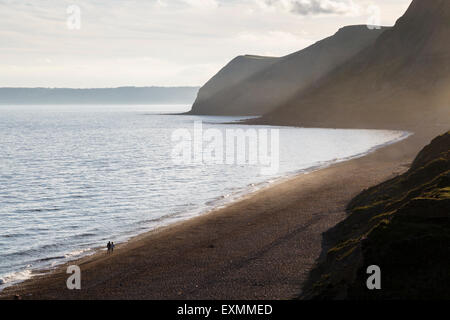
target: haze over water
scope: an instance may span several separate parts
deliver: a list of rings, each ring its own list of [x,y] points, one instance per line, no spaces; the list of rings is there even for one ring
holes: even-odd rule
[[[174,130],[182,128],[193,130],[194,121],[202,120],[204,128],[216,128],[222,130],[236,126],[222,123],[240,119],[238,118],[179,116],[153,114],[154,111],[182,111],[179,106],[0,106],[0,269],[0,288],[29,276],[32,269],[52,267],[64,261],[91,252],[108,241],[121,242],[133,236],[173,222],[188,218],[225,204],[280,178],[297,172],[304,171],[365,154],[374,148],[406,137],[405,132],[389,131],[280,128],[280,171],[272,176],[261,175],[259,166],[239,165],[175,165],[170,157],[175,143],[170,140]],[[244,129],[256,127],[237,125]]]

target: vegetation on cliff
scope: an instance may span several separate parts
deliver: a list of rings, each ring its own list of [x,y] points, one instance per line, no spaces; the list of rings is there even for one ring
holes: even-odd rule
[[[329,248],[323,260],[312,273],[303,298],[313,299],[449,299],[450,267],[450,131],[435,139],[420,152],[410,168],[406,173],[363,192],[348,204],[349,217],[323,236]],[[369,276],[366,271],[371,264],[381,267],[382,290],[367,290],[366,281]]]

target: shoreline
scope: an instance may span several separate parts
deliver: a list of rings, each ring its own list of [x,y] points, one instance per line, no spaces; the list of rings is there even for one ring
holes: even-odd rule
[[[343,158],[326,161],[313,166],[285,173],[283,176],[273,177],[267,180],[251,184],[244,188],[240,188],[228,198],[223,196],[208,201],[206,205],[213,204],[211,208],[204,208],[194,211],[185,213],[173,218],[163,221],[161,225],[149,230],[140,233],[132,234],[123,240],[116,242],[116,246],[122,247],[130,242],[134,241],[152,233],[159,232],[167,228],[201,216],[210,214],[244,200],[264,190],[289,181],[305,174],[311,174],[317,171],[325,169],[341,163],[364,157],[378,150],[400,142],[411,137],[414,133],[407,131],[399,130],[400,136],[390,141],[375,146],[362,153],[357,154]],[[43,265],[11,272],[7,276],[19,275],[18,280],[13,280],[9,283],[0,283],[0,296],[3,291],[39,276],[49,275],[59,269],[78,261],[84,261],[88,259],[104,253],[105,249],[103,246],[93,246],[86,249],[78,249],[72,252],[67,253],[63,256],[54,258],[46,257],[40,260],[46,262],[54,260],[51,265]],[[379,130],[382,131],[396,131],[394,130]],[[80,252],[75,255],[74,252]]]
[[[192,228],[202,229],[198,232],[202,237],[212,239],[208,241],[214,243],[215,233],[205,228],[205,224],[209,224],[224,231],[234,227],[241,220],[247,218],[255,218],[257,213],[248,204],[263,203],[267,196],[279,195],[280,190],[288,191],[290,200],[296,200],[292,190],[293,185],[301,185],[306,182],[312,184],[314,188],[323,189],[327,185],[314,180],[330,180],[325,177],[329,174],[342,174],[349,170],[370,164],[369,168],[374,165],[374,160],[380,161],[380,158],[388,158],[383,161],[383,165],[378,165],[382,171],[376,174],[376,178],[364,179],[358,176],[358,180],[365,180],[358,183],[365,187],[369,187],[380,180],[380,182],[391,176],[384,169],[394,166],[395,170],[402,170],[405,160],[410,161],[425,143],[427,139],[431,139],[438,130],[430,134],[416,134],[408,137],[404,140],[393,142],[370,153],[350,160],[329,165],[325,168],[320,168],[307,174],[302,173],[289,177],[280,178],[284,180],[246,195],[222,208],[217,208],[195,217],[177,222],[133,237],[126,242],[118,245],[115,254],[107,257],[99,247],[94,254],[63,264],[47,274],[36,276],[28,280],[4,289],[0,294],[0,298],[7,298],[17,294],[26,297],[47,299],[58,298],[82,299],[91,298],[97,299],[104,298],[140,298],[130,293],[115,293],[101,286],[95,286],[102,294],[87,291],[80,294],[68,291],[65,287],[65,266],[75,264],[82,266],[83,279],[85,271],[91,274],[87,278],[89,283],[98,276],[109,278],[104,272],[105,268],[110,269],[107,262],[117,262],[121,265],[113,268],[120,274],[136,264],[129,260],[148,244],[158,243],[163,247],[168,247],[176,251],[182,247],[191,247],[191,243],[184,238],[192,238]],[[315,233],[315,240],[325,231],[345,217],[344,203],[340,202],[339,211],[333,218],[322,216],[320,232]],[[164,285],[166,293],[159,296],[149,295],[142,298],[154,298],[158,299],[177,298],[188,299],[197,297],[190,295],[186,295],[183,290],[175,292]],[[320,240],[315,245],[313,260],[308,259],[309,268],[300,271],[304,273],[311,268],[318,256],[320,244]],[[267,222],[251,219],[247,222],[261,225],[254,231],[263,231],[269,227]],[[279,209],[287,204],[281,199],[281,203],[270,204],[271,209]],[[150,257],[154,257],[155,253],[164,256],[160,249],[150,248]],[[277,298],[289,298],[285,294],[277,295],[272,294],[268,297]],[[216,246],[212,244],[206,246],[206,252],[215,250]],[[288,230],[298,224],[300,225],[306,221],[300,221],[287,226]],[[215,295],[200,295],[199,298],[217,298]],[[119,269],[124,266],[122,260],[128,261],[126,269]],[[175,237],[178,242],[171,244],[170,237]],[[237,216],[236,211],[242,211],[244,218]],[[361,190],[356,185],[352,195]],[[230,296],[234,298],[253,298],[246,296]],[[164,278],[171,279],[170,273],[161,279],[164,284]],[[285,212],[293,209],[288,203]],[[166,255],[161,261],[171,260]],[[403,152],[395,152],[396,148],[403,149]],[[216,226],[215,220],[219,221],[220,228]],[[224,258],[216,257],[223,263]],[[197,270],[190,265],[192,272]],[[119,288],[123,288],[124,284],[120,283]],[[309,203],[309,209],[315,211]],[[131,293],[137,289],[130,288]],[[296,221],[298,217],[290,217]],[[230,297],[225,295],[219,298]],[[227,246],[234,247],[232,243]],[[172,277],[178,277],[174,273]],[[177,280],[183,282],[183,278]],[[227,248],[226,243],[222,245]],[[241,258],[249,255],[242,255]],[[185,235],[190,232],[190,236]],[[141,278],[142,274],[136,278]]]

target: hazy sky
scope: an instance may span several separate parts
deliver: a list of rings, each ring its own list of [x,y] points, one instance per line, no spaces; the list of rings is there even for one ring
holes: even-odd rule
[[[354,24],[366,24],[376,20],[378,9],[382,25],[393,25],[407,8],[412,0],[180,0],[29,0],[0,0],[0,86],[87,87],[143,86],[156,85],[170,86],[177,85],[202,85],[232,58],[242,54],[251,54],[281,56],[301,49],[325,37],[333,34],[342,26]],[[76,18],[80,8],[80,21]]]

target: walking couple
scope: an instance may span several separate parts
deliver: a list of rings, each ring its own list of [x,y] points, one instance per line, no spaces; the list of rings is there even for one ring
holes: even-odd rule
[[[114,242],[108,242],[107,247],[107,252],[108,254],[113,253],[115,246]]]

